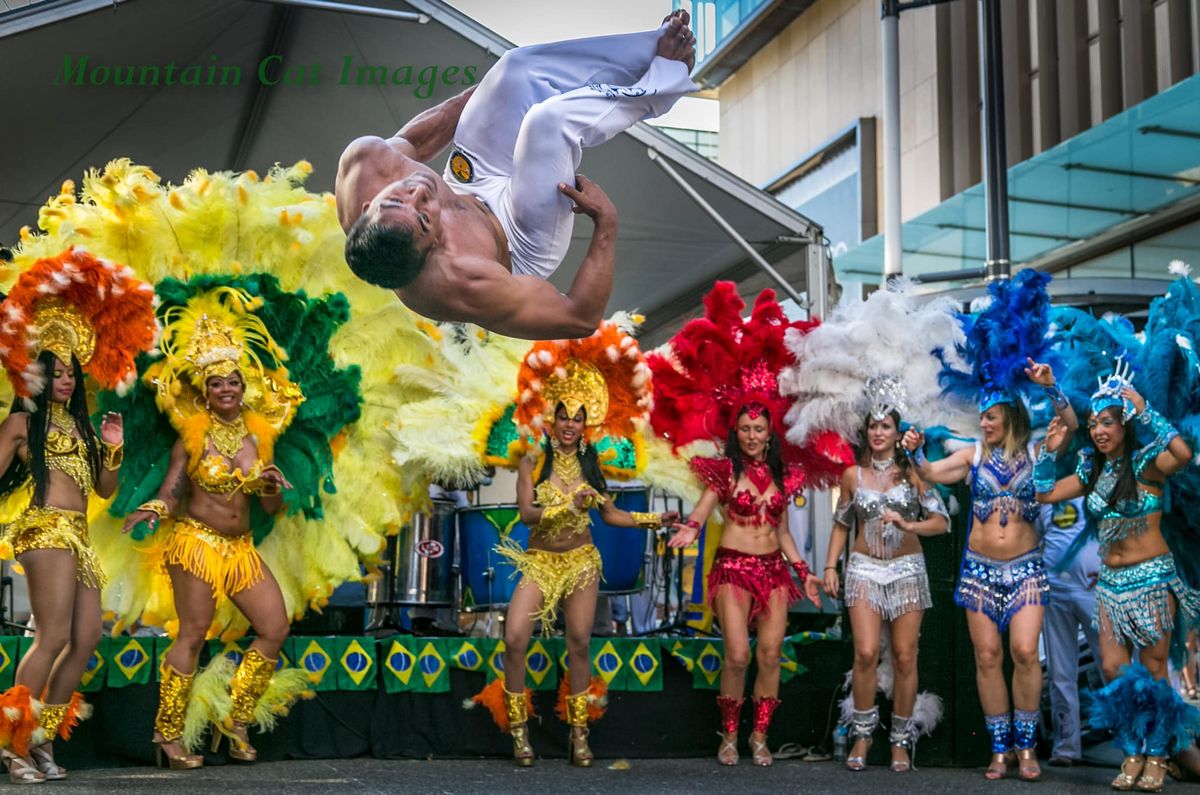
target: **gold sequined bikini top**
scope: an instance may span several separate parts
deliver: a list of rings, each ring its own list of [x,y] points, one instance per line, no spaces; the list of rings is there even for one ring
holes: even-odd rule
[[[202,458],[190,473],[200,488],[210,494],[229,495],[240,490],[247,494],[255,494],[262,490],[261,475],[266,466],[265,462],[256,458],[247,472],[243,472],[239,467],[233,467],[225,457],[219,454],[213,453]]]
[[[546,538],[554,538],[565,532],[574,535],[584,534],[590,528],[591,520],[588,509],[601,506],[607,501],[607,496],[598,495],[586,504],[584,510],[577,510],[574,505],[574,499],[578,492],[591,487],[587,480],[582,480],[567,494],[548,478],[536,486],[534,494],[535,503],[543,508],[542,519],[532,531]]]
[[[45,461],[47,468],[63,472],[75,482],[85,496],[91,494],[93,483],[91,466],[88,459],[86,446],[82,440],[52,427],[47,433],[45,445]]]

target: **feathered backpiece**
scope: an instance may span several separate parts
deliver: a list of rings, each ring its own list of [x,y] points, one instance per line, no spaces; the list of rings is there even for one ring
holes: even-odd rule
[[[967,342],[958,349],[969,369],[963,370],[945,361],[940,377],[944,394],[975,402],[980,413],[999,403],[1015,403],[1027,396],[1033,385],[1025,374],[1027,359],[1054,364],[1057,359],[1048,337],[1050,300],[1046,288],[1051,276],[1032,269],[1024,269],[1010,279],[992,281],[988,286],[990,302],[981,312],[962,318]]]
[[[857,440],[867,413],[879,416],[896,407],[905,421],[925,428],[943,424],[964,432],[976,419],[941,400],[938,374],[942,364],[933,351],[940,350],[951,356],[966,341],[956,315],[956,302],[947,298],[923,302],[911,293],[909,281],[897,278],[865,299],[847,293],[828,319],[807,333],[789,329],[785,339],[797,362],[783,370],[780,379],[781,391],[795,400],[786,417],[789,440],[800,443],[819,430],[834,430],[849,440]]]
[[[593,442],[604,437],[631,439],[644,422],[653,402],[651,390],[651,371],[629,328],[618,322],[604,321],[596,332],[587,338],[536,342],[525,356],[517,375],[518,400],[513,419],[522,435],[540,438],[553,421],[554,413],[561,402],[572,415],[582,407],[586,417],[585,437]]]
[[[1137,337],[1130,321],[1123,316],[1109,313],[1098,319],[1080,309],[1069,307],[1056,307],[1051,310],[1051,342],[1061,364],[1055,371],[1057,385],[1061,388],[1078,415],[1083,416],[1098,409],[1093,403],[1098,383],[1121,368],[1126,381],[1136,381],[1144,344]]]
[[[131,269],[92,255],[80,248],[72,247],[56,256],[39,259],[21,273],[0,307],[0,357],[18,396],[28,399],[41,392],[47,380],[36,360],[43,350],[51,350],[68,365],[74,355],[85,371],[104,389],[126,389],[136,380],[136,355],[153,349],[156,338],[153,288],[135,277]]]
[[[745,305],[732,282],[717,282],[704,300],[706,316],[688,322],[663,348],[646,357],[654,377],[655,399],[650,423],[658,436],[670,442],[677,453],[710,454],[714,449],[719,452],[743,407],[768,409],[775,438],[780,442],[784,464],[799,467],[807,485],[819,486],[834,482],[851,455],[845,441],[835,433],[822,433],[797,444],[787,438],[784,418],[790,403],[779,390],[779,373],[796,362],[785,342],[785,333],[803,334],[818,326],[817,321],[788,321],[772,290],[761,291],[747,320],[741,316]]]

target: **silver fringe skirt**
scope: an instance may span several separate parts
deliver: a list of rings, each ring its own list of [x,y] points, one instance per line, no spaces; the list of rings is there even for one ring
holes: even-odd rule
[[[1117,642],[1142,647],[1153,646],[1177,624],[1170,608],[1169,595],[1175,594],[1178,609],[1191,621],[1200,616],[1200,592],[1189,588],[1178,576],[1173,556],[1169,553],[1127,566],[1113,567],[1101,564],[1096,590],[1093,624],[1099,631],[1109,630]]]
[[[912,554],[889,559],[881,559],[857,552],[851,552],[846,569],[845,578],[844,599],[847,606],[862,604],[867,605],[885,620],[891,621],[906,613],[933,607],[924,556],[920,554]]]

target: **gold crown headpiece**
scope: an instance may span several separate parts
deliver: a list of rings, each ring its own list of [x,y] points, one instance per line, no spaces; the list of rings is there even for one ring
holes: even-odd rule
[[[33,326],[30,330],[32,352],[35,357],[45,350],[52,351],[62,362],[70,364],[73,355],[83,367],[89,364],[95,351],[96,341],[95,332],[76,307],[57,297],[50,297],[36,303],[34,309]]]
[[[603,423],[608,413],[608,388],[603,376],[595,365],[572,357],[566,362],[561,375],[557,372],[546,380],[543,392],[545,403],[544,416],[547,422],[552,422],[558,406],[561,402],[569,416],[574,416],[582,407],[585,411],[585,426],[594,427]]]

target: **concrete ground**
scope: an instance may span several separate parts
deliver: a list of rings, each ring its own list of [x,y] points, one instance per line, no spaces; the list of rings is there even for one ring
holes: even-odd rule
[[[778,795],[789,792],[852,794],[907,790],[925,793],[1030,793],[1029,784],[1013,779],[993,783],[984,780],[981,769],[926,768],[900,775],[881,767],[854,774],[833,763],[778,762],[769,769],[754,768],[746,758],[738,767],[724,768],[707,759],[599,760],[592,769],[573,769],[564,760],[541,760],[531,769],[517,769],[504,760],[381,760],[359,759],[210,766],[198,770],[177,772],[140,767],[74,771],[67,781],[48,783],[47,795],[102,792],[159,792],[177,790],[199,793],[266,792],[277,793],[359,792],[380,793],[484,793],[491,795],[563,792],[578,795],[606,793],[629,795],[636,793],[724,793]],[[1045,768],[1040,788],[1047,793],[1099,792],[1107,789],[1115,769],[1091,767]],[[1168,781],[1167,788],[1193,787]]]

